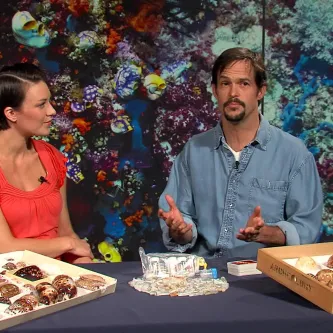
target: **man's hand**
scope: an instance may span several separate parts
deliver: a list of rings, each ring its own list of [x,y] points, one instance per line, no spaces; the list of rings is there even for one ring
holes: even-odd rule
[[[248,242],[254,241],[258,241],[258,237],[261,229],[265,224],[263,219],[261,215],[261,210],[260,206],[256,206],[252,214],[248,220],[245,228],[240,228],[239,233],[236,237],[241,240]]]
[[[241,240],[248,242],[253,242],[251,241],[262,243],[268,245],[277,245],[281,246],[286,244],[286,236],[281,229],[277,226],[269,226],[265,225],[264,221],[261,215],[261,211],[260,206],[257,206],[248,220],[245,229],[240,229],[236,237]]]
[[[158,212],[158,216],[164,220],[169,228],[170,237],[174,239],[177,242],[181,244],[186,244],[192,240],[192,225],[185,222],[182,215],[176,205],[173,199],[170,195],[166,195],[165,198],[170,208],[169,212],[166,212],[161,209],[160,208]]]

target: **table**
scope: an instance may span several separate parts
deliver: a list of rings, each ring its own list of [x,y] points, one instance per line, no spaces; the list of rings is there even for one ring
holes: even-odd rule
[[[298,333],[333,332],[333,315],[327,313],[268,277],[261,275],[242,277],[231,276],[226,273],[226,268],[219,268],[219,274],[225,276],[230,284],[229,288],[226,292],[215,295],[190,297],[151,296],[147,294],[138,292],[127,284],[134,277],[142,276],[141,262],[124,262],[122,263],[81,265],[97,272],[115,277],[118,281],[115,293],[20,325],[9,329],[4,332],[57,332],[61,333],[70,332],[84,333],[89,332],[99,333],[106,332],[113,333],[130,332],[143,333],[206,332],[243,332],[250,329],[257,333]],[[221,266],[221,263],[210,262],[208,267]]]

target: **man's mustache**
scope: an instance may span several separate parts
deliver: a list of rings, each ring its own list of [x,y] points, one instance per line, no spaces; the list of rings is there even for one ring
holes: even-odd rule
[[[245,103],[240,100],[236,98],[232,98],[230,99],[226,102],[223,105],[224,108],[228,106],[229,104],[233,103],[237,103],[244,107],[245,109]]]

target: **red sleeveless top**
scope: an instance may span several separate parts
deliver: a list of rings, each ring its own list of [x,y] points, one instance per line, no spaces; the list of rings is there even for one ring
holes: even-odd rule
[[[35,148],[44,167],[47,171],[47,182],[43,183],[33,191],[24,191],[17,188],[8,183],[0,168],[0,207],[14,237],[19,238],[51,239],[58,236],[58,228],[60,215],[62,208],[62,198],[60,193],[60,189],[64,182],[66,174],[66,158],[55,148],[51,145],[41,140],[32,140]]]

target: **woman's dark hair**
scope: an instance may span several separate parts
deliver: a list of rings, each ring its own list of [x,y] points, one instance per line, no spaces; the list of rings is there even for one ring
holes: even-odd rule
[[[38,67],[30,63],[19,63],[11,66],[4,66],[0,71],[0,130],[5,130],[9,128],[8,122],[5,116],[4,111],[5,107],[11,107],[14,109],[19,109],[21,106],[25,98],[27,87],[27,85],[32,84],[38,83],[42,81],[46,82],[46,77],[44,72]]]
[[[224,70],[227,66],[231,65],[233,62],[238,61],[246,60],[250,62],[253,68],[255,77],[255,81],[258,88],[260,88],[267,83],[267,77],[263,60],[260,54],[252,51],[246,48],[235,47],[237,48],[231,48],[224,51],[216,60],[213,67],[212,72],[212,84],[217,85],[218,77]]]

